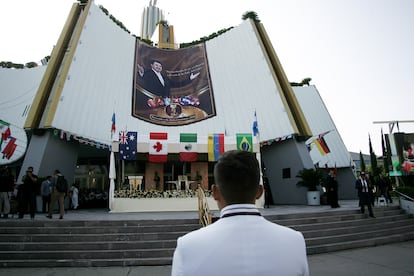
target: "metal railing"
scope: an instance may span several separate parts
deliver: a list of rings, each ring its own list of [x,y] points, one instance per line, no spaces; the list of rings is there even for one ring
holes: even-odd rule
[[[212,223],[212,217],[204,191],[200,184],[199,186],[198,184],[197,192],[198,200],[198,209],[199,219],[199,223],[204,227]]]
[[[392,191],[398,194],[402,197],[403,197],[408,200],[413,201],[414,201],[414,198],[411,197],[407,195],[397,191],[397,190]]]

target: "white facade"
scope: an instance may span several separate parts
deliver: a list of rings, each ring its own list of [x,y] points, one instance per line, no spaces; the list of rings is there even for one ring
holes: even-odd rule
[[[256,111],[260,134],[260,142],[295,134],[295,129],[281,96],[280,86],[252,22],[248,20],[214,39],[206,42],[206,49],[217,116],[195,123],[182,126],[160,126],[137,119],[131,115],[132,103],[134,51],[135,47],[135,38],[120,28],[92,2],[91,7],[77,44],[69,46],[67,50],[67,60],[61,65],[70,68],[65,76],[62,69],[57,77],[59,84],[54,86],[51,95],[55,95],[57,90],[61,89],[57,107],[50,124],[43,118],[39,127],[61,129],[71,134],[80,136],[109,145],[111,137],[110,131],[112,114],[116,114],[117,130],[138,131],[138,152],[148,152],[149,132],[167,132],[169,137],[169,152],[179,152],[179,133],[197,133],[200,152],[206,152],[207,138],[208,133],[224,133],[231,144],[237,133],[251,133],[255,110]],[[316,88],[311,87],[295,87],[294,92],[311,130],[314,135],[330,130],[334,130],[324,137],[331,151],[327,156],[321,156],[316,152],[310,152],[314,163],[327,164],[331,167],[346,167],[350,165],[350,158],[345,146]],[[24,111],[32,102],[46,67],[42,66],[32,69],[0,69],[0,80],[1,105],[5,106],[10,101],[16,101],[16,108],[1,108],[0,118],[22,127],[26,118]],[[46,109],[50,108],[52,100],[50,97]]]
[[[207,134],[212,133],[224,133],[231,139],[238,133],[251,133],[255,110],[259,123],[261,141],[294,133],[294,131],[280,96],[279,88],[250,21],[245,22],[215,39],[207,42],[206,46],[217,116],[185,126],[159,126],[131,117],[131,101],[133,85],[133,70],[135,39],[117,26],[96,6],[92,5],[72,60],[67,76],[60,76],[64,83],[58,106],[51,125],[44,125],[40,127],[62,129],[71,133],[109,144],[110,140],[110,120],[115,111],[118,130],[138,131],[138,143],[147,143],[149,132],[168,132],[170,143],[178,143],[180,133],[197,132],[200,144],[207,144]],[[148,151],[144,144],[142,151]]]

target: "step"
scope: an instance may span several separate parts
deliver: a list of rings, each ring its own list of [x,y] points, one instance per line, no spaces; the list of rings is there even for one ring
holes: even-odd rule
[[[178,237],[201,227],[196,219],[138,220],[95,220],[91,221],[73,220],[44,220],[20,220],[16,219],[0,221],[0,267],[60,267],[75,266],[79,267],[102,266],[120,266],[171,265],[172,257]],[[265,216],[269,220],[292,228],[302,232],[305,238],[308,254],[316,254],[361,247],[377,245],[414,239],[414,221],[412,216],[404,213],[397,207],[374,207],[375,219],[370,218],[356,210],[340,210],[336,209],[319,212],[307,212]]]

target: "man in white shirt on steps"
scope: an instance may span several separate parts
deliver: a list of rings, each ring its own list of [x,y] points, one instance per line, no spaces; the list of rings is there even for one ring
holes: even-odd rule
[[[215,184],[212,188],[213,196],[220,209],[220,219],[208,226],[187,234],[177,239],[177,246],[174,253],[172,268],[172,275],[194,275],[198,276],[209,275],[238,275],[309,275],[305,241],[302,233],[294,230],[271,222],[262,217],[255,204],[256,199],[260,198],[263,192],[263,187],[260,183],[260,169],[258,161],[253,153],[242,151],[228,151],[220,158],[214,169]]]

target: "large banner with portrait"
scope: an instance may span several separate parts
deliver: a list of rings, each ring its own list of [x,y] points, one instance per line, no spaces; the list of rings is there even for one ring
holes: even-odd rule
[[[134,68],[134,76],[132,104],[132,116],[155,124],[162,125],[175,126],[188,124],[200,121],[216,115],[212,88],[210,78],[207,58],[204,44],[200,44],[187,48],[175,50],[170,50],[155,48],[137,39],[136,42]]]
[[[399,157],[399,167],[404,175],[410,174],[414,174],[414,135],[413,133],[409,134],[405,133],[394,133],[395,144],[398,157]]]

